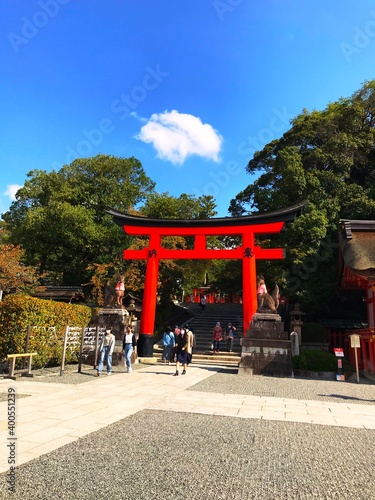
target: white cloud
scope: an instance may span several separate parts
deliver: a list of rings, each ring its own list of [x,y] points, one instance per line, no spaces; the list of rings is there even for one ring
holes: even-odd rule
[[[223,140],[222,136],[209,124],[203,124],[200,118],[194,116],[189,114],[180,113],[173,109],[171,112],[167,111],[158,114],[154,113],[146,124],[141,129],[139,133],[135,138],[147,143],[152,143],[157,152],[157,156],[162,159],[166,159],[174,164],[183,164],[186,159],[189,155],[195,155],[218,162],[220,161],[219,154]]]
[[[16,193],[22,186],[15,184],[11,185],[8,185],[6,190],[4,193],[4,195],[8,196],[13,202],[16,198],[15,197]]]

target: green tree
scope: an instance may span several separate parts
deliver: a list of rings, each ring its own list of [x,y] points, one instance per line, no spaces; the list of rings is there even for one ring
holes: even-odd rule
[[[332,293],[335,278],[333,273],[326,275],[327,267],[332,270],[337,259],[337,234],[340,219],[375,219],[375,80],[366,83],[350,97],[331,103],[322,111],[304,111],[291,121],[291,128],[280,138],[269,143],[250,160],[247,166],[248,174],[260,173],[258,177],[231,201],[229,209],[232,215],[277,210],[307,200],[302,216],[289,225],[285,233],[273,239],[273,244],[278,243],[287,248],[287,259],[285,263],[274,262],[272,266],[274,272],[284,284],[285,289],[302,301],[310,301],[320,293],[321,301],[315,301],[315,311],[321,307],[326,298],[322,293],[322,288]]]
[[[56,171],[47,172],[39,170],[29,172],[24,186],[17,192],[16,197],[9,210],[3,216],[12,244],[21,245],[25,250],[25,261],[30,265],[38,265],[41,272],[50,272],[56,280],[61,274],[61,284],[66,285],[82,283],[89,280],[88,266],[94,263],[107,263],[122,254],[125,238],[121,230],[105,212],[108,207],[124,211],[128,211],[135,205],[143,202],[154,189],[154,182],[147,177],[140,162],[134,158],[118,158],[113,156],[99,155],[92,158],[78,159]]]

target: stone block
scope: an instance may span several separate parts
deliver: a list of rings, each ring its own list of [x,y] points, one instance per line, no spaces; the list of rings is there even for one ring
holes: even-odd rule
[[[292,343],[289,339],[288,333],[284,331],[284,325],[279,315],[275,315],[255,314],[247,337],[240,338],[240,344],[242,348],[238,374],[255,375],[260,375],[284,377],[289,377],[293,375],[292,362]],[[267,317],[272,315],[272,320]]]

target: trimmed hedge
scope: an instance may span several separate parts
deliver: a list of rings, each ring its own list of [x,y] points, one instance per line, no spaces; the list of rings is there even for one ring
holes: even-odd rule
[[[304,371],[327,372],[337,372],[338,368],[337,357],[329,352],[314,350],[302,350],[299,356],[293,356],[292,361],[294,370]],[[343,359],[343,373],[353,373],[353,368],[346,359]]]
[[[35,368],[48,365],[57,365],[62,361],[63,339],[66,326],[84,327],[89,325],[93,311],[86,306],[62,303],[21,295],[8,295],[0,304],[0,359],[5,360],[8,354],[24,353],[28,327],[32,326],[30,337],[28,351],[39,353],[32,361]],[[67,348],[66,357],[66,362],[77,361],[77,352]]]

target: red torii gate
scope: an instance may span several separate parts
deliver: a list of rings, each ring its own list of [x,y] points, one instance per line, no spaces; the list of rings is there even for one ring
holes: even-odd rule
[[[153,339],[155,319],[159,263],[161,259],[237,259],[242,260],[243,283],[243,331],[245,336],[249,329],[251,320],[257,308],[256,283],[256,259],[281,259],[285,257],[284,249],[264,249],[255,244],[255,234],[279,233],[284,227],[286,222],[292,221],[301,211],[304,204],[300,204],[286,209],[275,212],[238,217],[233,217],[205,219],[154,219],[126,214],[116,210],[110,209],[106,212],[113,217],[114,222],[123,227],[125,233],[134,236],[149,236],[149,246],[139,250],[124,250],[123,258],[127,260],[143,259],[147,261],[138,347],[139,356],[146,357],[153,357]],[[206,243],[206,236],[242,236],[242,244],[233,249],[208,249]],[[167,249],[162,246],[161,241],[164,236],[195,236],[194,249]]]

